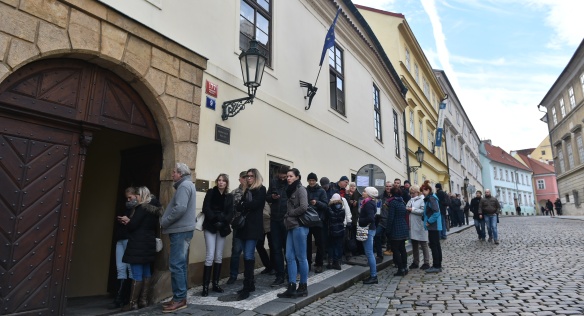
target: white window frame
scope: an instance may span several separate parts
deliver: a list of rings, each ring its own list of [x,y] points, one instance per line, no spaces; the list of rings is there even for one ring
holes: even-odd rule
[[[566,111],[564,101],[562,97],[559,101],[560,109],[562,116],[563,119],[566,115]]]
[[[580,77],[581,86],[583,94],[584,94],[584,73],[582,73]]]
[[[498,179],[497,174],[497,167],[493,167],[494,171],[494,179]]]
[[[415,135],[415,128],[414,115],[414,111],[412,110],[410,110],[410,133],[413,135]]]
[[[540,190],[545,190],[546,186],[545,185],[545,180],[543,179],[538,179],[537,182],[537,189]]]
[[[410,53],[408,48],[405,48],[405,60],[406,68],[407,68],[409,72],[411,72],[411,68]]]
[[[423,139],[424,139],[423,136],[423,120],[420,119],[419,122],[419,139],[420,143],[424,144]]]
[[[574,167],[574,160],[572,147],[571,140],[567,140],[569,141],[566,144],[566,150],[568,157],[568,165],[569,169],[573,169]]]
[[[554,125],[557,125],[558,120],[557,119],[556,111],[555,107],[552,107],[552,116]]]
[[[581,133],[576,136],[576,141],[578,149],[580,164],[584,163],[584,141]]]
[[[561,147],[559,147],[557,151],[558,153],[558,157],[560,168],[560,172],[563,173],[565,172],[565,165],[563,152]]]
[[[414,62],[414,78],[416,82],[416,83],[420,84],[419,77],[419,67],[416,62],[415,64]]]
[[[575,100],[574,91],[573,87],[570,87],[568,91],[570,103],[570,110],[574,109],[576,105]]]

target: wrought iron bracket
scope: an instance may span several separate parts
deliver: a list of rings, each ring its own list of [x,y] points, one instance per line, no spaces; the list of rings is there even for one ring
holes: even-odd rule
[[[417,171],[417,170],[421,168],[421,166],[416,166],[412,167],[408,167],[408,173],[412,173]]]
[[[225,101],[222,105],[222,120],[226,121],[229,117],[233,117],[241,111],[245,109],[245,104],[252,104],[255,97],[254,95],[250,95],[247,97],[233,100]]]

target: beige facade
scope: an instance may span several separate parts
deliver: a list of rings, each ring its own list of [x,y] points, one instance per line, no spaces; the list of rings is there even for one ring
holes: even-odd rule
[[[533,150],[534,151],[530,154],[530,158],[536,159],[536,160],[547,163],[552,163],[552,165],[554,161],[552,148],[549,135]]]
[[[422,167],[408,174],[408,178],[414,184],[420,185],[426,180],[430,180],[431,184],[441,183],[446,191],[451,191],[450,184],[450,177],[447,162],[447,153],[444,138],[440,147],[434,146],[438,119],[438,107],[445,93],[435,77],[433,70],[403,15],[361,6],[357,6],[376,34],[393,64],[396,65],[396,71],[408,89],[406,98],[408,105],[404,112],[407,142],[408,161],[411,168],[419,166],[415,153],[419,148],[425,152]]]
[[[584,150],[582,128],[584,117],[584,42],[582,42],[563,71],[539,104],[547,109],[547,114],[544,120],[547,120],[550,138],[550,142],[552,146],[558,185],[559,195],[563,204],[563,215],[584,215],[584,210],[582,206],[582,199],[584,195]]]

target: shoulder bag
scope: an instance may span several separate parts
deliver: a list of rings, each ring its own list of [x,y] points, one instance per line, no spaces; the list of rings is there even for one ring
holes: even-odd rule
[[[369,225],[362,227],[358,225],[357,224],[356,240],[359,241],[366,241],[368,238]]]
[[[307,209],[303,214],[298,217],[298,219],[301,225],[305,227],[313,227],[317,226],[322,225],[320,218],[317,211],[316,210],[313,206],[309,205]]]
[[[195,229],[201,231],[203,231],[203,225],[205,217],[205,215],[203,211],[201,211],[201,212],[197,214],[196,219]]]

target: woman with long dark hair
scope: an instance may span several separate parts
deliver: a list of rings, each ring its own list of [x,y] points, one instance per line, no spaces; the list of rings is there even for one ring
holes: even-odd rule
[[[248,298],[251,292],[255,291],[254,273],[255,263],[255,250],[258,239],[264,238],[263,219],[263,210],[266,199],[266,189],[263,185],[263,178],[257,169],[253,168],[247,171],[246,179],[247,187],[238,205],[238,211],[246,217],[244,226],[240,229],[236,229],[236,237],[242,241],[244,257],[244,275],[243,288],[238,291],[238,300],[242,300]]]
[[[221,173],[216,179],[216,186],[206,192],[202,210],[205,216],[203,226],[206,248],[206,257],[204,265],[203,284],[202,297],[208,296],[209,286],[212,271],[213,273],[212,291],[220,293],[224,292],[222,288],[218,284],[220,276],[225,238],[231,233],[230,224],[233,214],[233,195],[229,193],[229,179],[228,175]]]
[[[298,217],[303,215],[308,208],[307,189],[300,184],[301,176],[298,169],[293,168],[288,171],[287,176],[288,187],[286,191],[288,197],[287,204],[287,212],[284,218],[284,222],[287,229],[286,250],[286,255],[288,275],[288,287],[286,291],[277,295],[279,298],[296,298],[302,296],[307,296],[308,265],[306,245],[309,228],[301,225]],[[297,289],[296,282],[297,273],[300,273],[300,282]]]
[[[441,215],[439,207],[438,197],[433,192],[428,180],[427,179],[420,188],[420,190],[424,196],[424,227],[428,232],[429,246],[431,250],[433,262],[432,267],[426,270],[426,273],[437,273],[442,271],[441,267],[442,255],[440,241],[440,231],[443,229]]]

